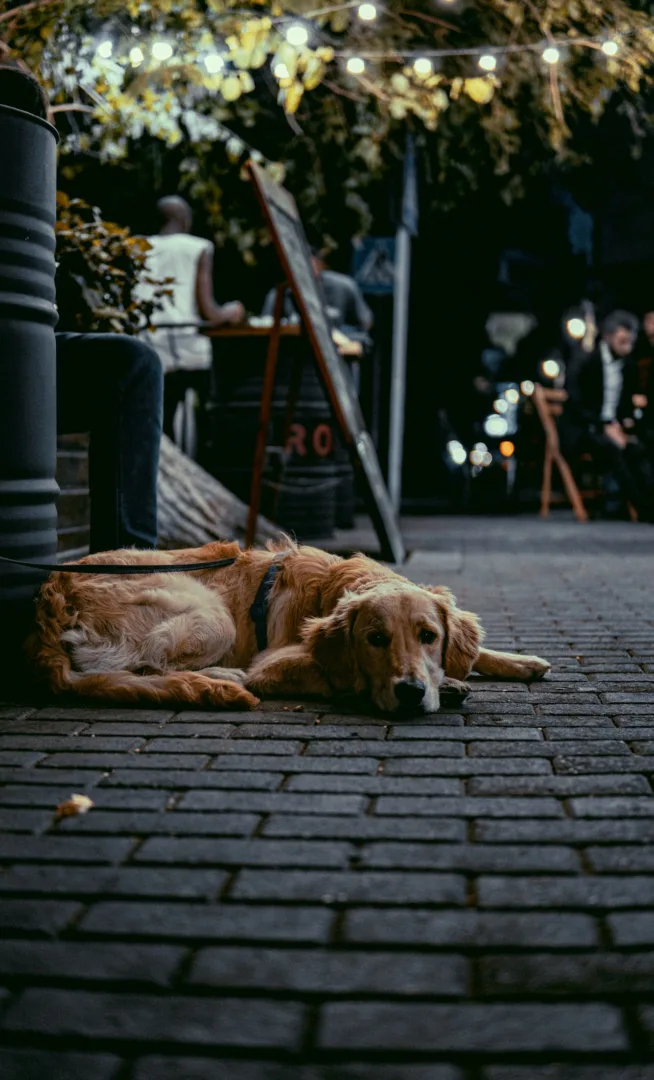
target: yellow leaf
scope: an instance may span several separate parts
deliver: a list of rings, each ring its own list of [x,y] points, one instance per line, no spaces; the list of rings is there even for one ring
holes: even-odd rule
[[[249,93],[253,91],[255,87],[254,80],[248,71],[241,71],[239,74],[239,79],[243,93]]]
[[[479,104],[487,104],[491,101],[494,94],[494,87],[490,81],[484,78],[476,78],[466,79],[464,83],[464,91],[472,100]]]
[[[306,69],[303,76],[304,87],[308,90],[314,90],[321,82],[325,72],[325,67],[322,61],[316,56],[311,56],[307,62]]]
[[[332,47],[321,47],[315,50],[315,55],[325,63],[329,63],[333,60],[334,56],[334,51]]]
[[[229,76],[223,80],[221,87],[221,92],[224,99],[229,102],[235,101],[241,96],[242,92],[241,84],[239,78],[235,76]]]
[[[409,80],[403,74],[395,73],[391,79],[391,85],[396,92],[403,94],[409,90]]]
[[[299,80],[295,80],[292,84],[286,91],[285,102],[285,111],[290,114],[294,114],[297,110],[301,101],[304,91],[304,86]]]
[[[391,115],[396,119],[404,119],[407,114],[407,105],[401,98],[396,98],[391,101],[390,110]]]

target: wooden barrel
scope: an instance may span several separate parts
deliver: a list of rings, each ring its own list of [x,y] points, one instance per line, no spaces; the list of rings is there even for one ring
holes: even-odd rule
[[[319,378],[313,355],[302,340],[282,339],[268,438],[268,451],[262,486],[261,512],[301,540],[332,536],[335,527],[337,491],[341,480],[336,454],[337,426]],[[201,452],[200,463],[242,500],[249,500],[255,444],[258,428],[267,341],[242,339],[237,342],[219,339],[216,351],[214,396],[208,408],[207,438]],[[286,438],[287,412],[297,364],[301,364],[301,373],[296,390],[296,400]]]

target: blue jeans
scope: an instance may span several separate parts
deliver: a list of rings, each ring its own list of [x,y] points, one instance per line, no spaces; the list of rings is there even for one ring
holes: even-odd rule
[[[89,466],[90,470],[91,528],[90,551],[95,552],[131,546],[155,548],[157,540],[157,477],[163,413],[163,371],[158,355],[149,345],[128,335],[60,333],[56,335],[57,353],[57,426],[59,434],[90,432]]]

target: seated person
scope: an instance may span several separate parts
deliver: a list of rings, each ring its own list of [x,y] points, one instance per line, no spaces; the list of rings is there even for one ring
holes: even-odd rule
[[[373,323],[373,315],[354,279],[347,275],[329,270],[319,249],[311,248],[312,266],[323,287],[327,306],[327,313],[331,320],[332,325],[352,340],[359,341],[367,348],[370,341],[369,336]],[[284,300],[283,316],[288,319],[298,318],[291,292],[287,290]],[[276,290],[273,289],[267,294],[261,314],[270,316],[274,314]]]
[[[636,363],[631,357],[638,331],[638,319],[627,311],[614,311],[602,322],[599,339],[590,353],[579,352],[573,358],[567,370],[566,388],[569,395],[561,430],[564,452],[578,455],[589,451],[600,469],[614,478],[622,496],[634,505],[641,520],[654,520],[654,505],[652,475],[644,448],[634,434],[634,410],[642,407],[644,399],[639,391]]]
[[[91,551],[95,552],[131,546],[155,548],[157,540],[157,477],[162,418],[163,377],[159,357],[150,346],[129,336],[105,334],[56,333],[57,424],[59,433],[90,432]],[[48,101],[39,83],[19,66],[8,63],[0,66],[0,102],[49,120]]]
[[[148,333],[147,338],[159,354],[165,374],[163,432],[173,439],[173,421],[179,403],[184,401],[187,390],[194,389],[201,399],[208,395],[212,360],[212,348],[210,339],[199,334],[192,324],[204,321],[216,326],[241,323],[246,315],[241,302],[231,302],[221,306],[214,299],[212,268],[213,244],[208,240],[191,235],[192,213],[189,204],[177,195],[159,199],[157,206],[161,221],[160,233],[147,238],[152,247],[147,259],[148,274],[155,280],[174,279],[171,296],[164,298],[161,310],[155,313],[152,323],[165,325]],[[138,291],[140,295],[151,295],[151,287],[141,284]]]

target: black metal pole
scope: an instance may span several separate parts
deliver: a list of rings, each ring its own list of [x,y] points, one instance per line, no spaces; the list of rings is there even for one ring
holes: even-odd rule
[[[43,119],[0,104],[0,328],[0,555],[30,561],[54,561],[57,549],[56,514],[56,385],[54,328],[57,318],[55,295],[56,130]],[[12,674],[21,652],[21,642],[29,626],[35,594],[46,575],[0,565],[0,624],[3,641],[0,654],[3,676],[0,692],[2,698],[6,676]]]

